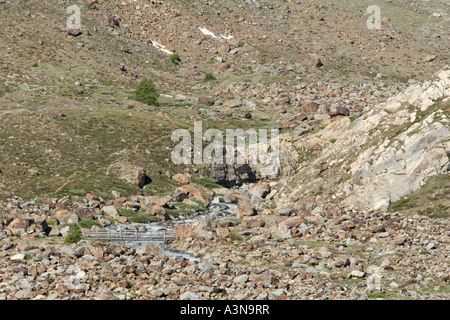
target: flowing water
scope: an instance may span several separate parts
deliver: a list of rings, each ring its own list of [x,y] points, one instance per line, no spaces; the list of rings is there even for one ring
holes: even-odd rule
[[[112,231],[128,231],[132,230],[147,231],[157,234],[165,231],[168,232],[180,225],[190,224],[201,218],[209,217],[214,221],[225,219],[236,216],[237,208],[236,204],[225,204],[219,202],[219,197],[215,197],[208,208],[204,211],[195,213],[189,217],[184,219],[147,223],[115,224],[106,228]],[[185,259],[198,261],[198,259],[193,257],[187,253],[168,248],[163,241],[119,241],[124,245],[138,249],[143,245],[152,244],[158,247],[164,255],[170,258],[175,258],[180,257]]]

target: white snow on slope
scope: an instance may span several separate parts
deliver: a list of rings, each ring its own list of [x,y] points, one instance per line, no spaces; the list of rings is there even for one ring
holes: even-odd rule
[[[225,40],[229,40],[233,38],[233,36],[231,35],[226,36],[222,34],[220,34],[222,38],[227,39]]]
[[[199,26],[200,31],[205,35],[210,36],[217,39],[218,37],[212,32],[205,28],[200,28]],[[228,35],[226,36],[222,34],[219,35],[224,39],[229,40],[233,38],[233,36],[232,35]]]
[[[214,38],[217,38],[214,33],[210,31],[205,28],[201,28],[199,27],[200,30],[203,34],[208,35]]]
[[[158,43],[158,42],[150,40],[153,46],[159,50],[167,54],[172,54],[174,53],[166,49],[166,46],[163,45]]]

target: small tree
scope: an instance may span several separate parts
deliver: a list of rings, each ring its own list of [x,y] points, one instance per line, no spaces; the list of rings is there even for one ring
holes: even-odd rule
[[[158,101],[159,94],[157,91],[153,82],[151,79],[144,78],[139,84],[136,90],[135,89],[135,94],[134,99],[149,105],[157,105],[158,103],[157,99]]]
[[[81,240],[82,236],[82,234],[81,230],[78,225],[74,225],[70,233],[66,236],[64,242],[67,243],[77,243]]]
[[[204,78],[204,81],[211,81],[216,80],[215,76],[213,74],[209,73],[207,73]]]
[[[180,57],[178,53],[175,53],[170,56],[170,61],[173,63],[179,63],[177,62],[181,61]]]

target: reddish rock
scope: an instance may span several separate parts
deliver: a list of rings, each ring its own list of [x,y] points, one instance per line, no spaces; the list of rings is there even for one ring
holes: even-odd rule
[[[68,35],[75,37],[77,37],[81,35],[82,34],[81,30],[77,29],[71,29],[69,30],[68,31]]]
[[[106,290],[104,291],[96,297],[95,296],[95,300],[117,300],[117,297],[111,292],[112,291]]]
[[[125,197],[122,197],[115,199],[113,203],[113,206],[117,208],[120,208],[127,199]]]
[[[175,174],[172,178],[174,180],[178,182],[183,185],[187,184],[189,183],[189,179],[183,174],[181,173],[177,173],[179,174]]]
[[[350,112],[348,108],[340,106],[341,107],[337,107],[335,111],[330,112],[329,114],[331,117],[342,116],[349,116],[350,114]]]
[[[199,97],[198,100],[198,104],[209,106],[213,106],[214,104],[214,100],[212,98],[206,97]]]
[[[237,213],[239,217],[249,216],[253,216],[257,214],[256,210],[253,206],[249,200],[242,198],[238,200],[237,207]]]
[[[152,244],[149,244],[144,246],[144,252],[150,254],[157,256],[158,255],[161,253],[160,249],[156,246]]]
[[[218,53],[223,54],[228,54],[228,53],[230,50],[230,46],[229,44],[225,44],[218,49]]]
[[[94,201],[98,201],[100,200],[98,196],[94,194],[86,194],[85,197],[86,199]]]
[[[314,102],[308,102],[300,107],[300,111],[306,113],[314,113],[318,111],[319,105],[318,103]]]
[[[232,66],[228,63],[224,62],[225,63],[219,63],[217,66],[217,68],[223,70],[228,69]]]
[[[253,184],[249,189],[249,193],[252,197],[254,195],[259,197],[264,198],[271,192],[271,188],[269,184],[264,182],[260,182],[256,184]]]
[[[235,98],[235,94],[234,96],[233,92],[230,91],[223,94],[223,96],[224,98],[230,100]]]
[[[214,192],[199,185],[195,184],[188,184],[181,187],[180,186],[181,189],[177,188],[176,191],[181,193],[183,194],[187,193],[189,197],[191,197],[201,202],[205,205],[206,205],[212,201],[214,197]]]
[[[289,228],[297,227],[301,225],[303,223],[305,223],[305,219],[304,218],[295,216],[293,217],[288,218],[282,222],[285,225]]]

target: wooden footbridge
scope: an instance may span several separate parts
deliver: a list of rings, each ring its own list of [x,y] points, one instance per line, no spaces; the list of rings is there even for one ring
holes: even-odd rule
[[[145,231],[133,230],[120,230],[116,231],[95,229],[96,230],[88,229],[81,229],[84,238],[88,238],[100,240],[117,241],[134,241],[138,242],[151,241],[173,241],[179,239],[175,230],[168,231],[164,230],[160,232]]]

